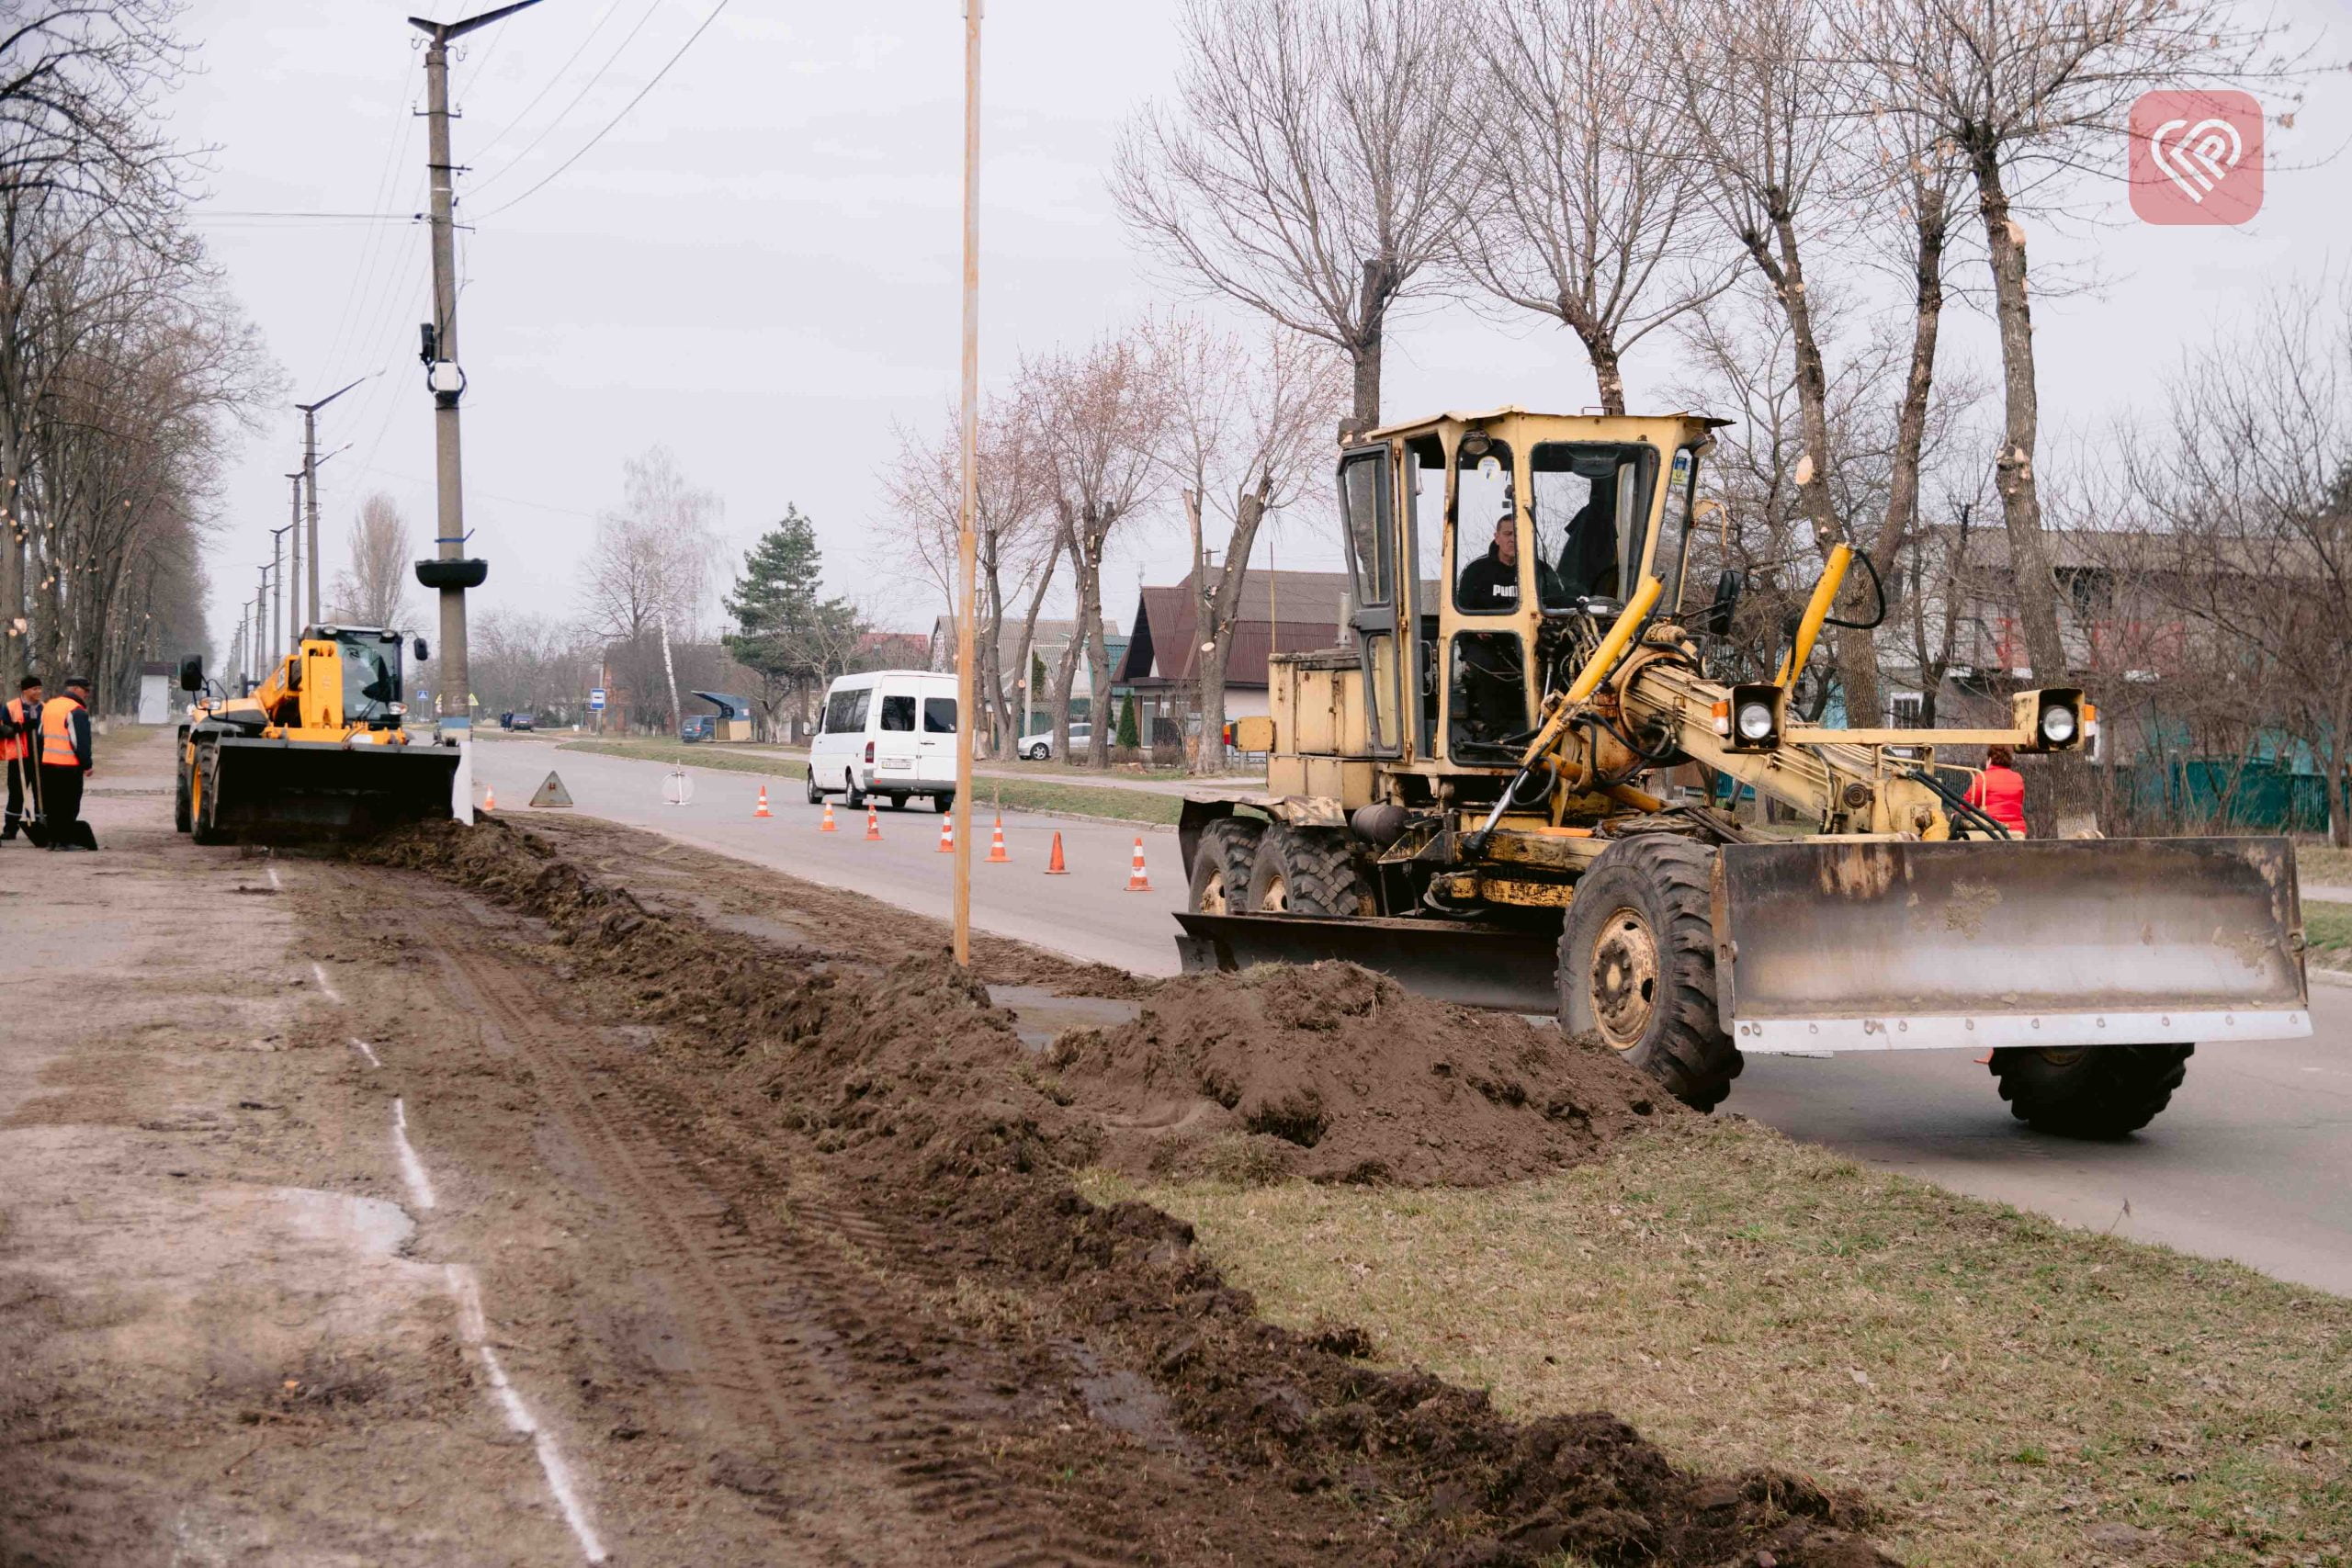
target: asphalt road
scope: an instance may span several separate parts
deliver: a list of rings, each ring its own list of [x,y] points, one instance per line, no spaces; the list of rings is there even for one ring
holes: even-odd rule
[[[1987,1071],[1964,1052],[1855,1053],[1825,1059],[1752,1056],[1726,1108],[1867,1162],[2084,1226],[2245,1263],[2284,1279],[2352,1295],[2352,989],[2313,983],[2312,1039],[2201,1046],[2171,1108],[2143,1134],[2119,1144],[2085,1144],[2037,1134],[2011,1119]],[[559,771],[580,809],[923,912],[946,912],[950,859],[936,852],[938,819],[926,811],[880,812],[884,840],[866,842],[861,819],[836,807],[842,832],[823,836],[798,784],[770,787],[773,819],[752,818],[757,777],[696,769],[694,803],[678,808],[662,803],[666,765],[554,749],[549,743],[512,740],[477,746],[477,780],[496,786],[502,809],[516,814],[550,767]],[[1153,892],[1124,892],[1136,829],[1007,813],[1004,822],[1012,865],[975,864],[974,919],[988,930],[1150,975],[1175,972],[1172,912],[1183,898],[1172,833],[1143,832]],[[1050,832],[1062,831],[1070,876],[1041,875]]]

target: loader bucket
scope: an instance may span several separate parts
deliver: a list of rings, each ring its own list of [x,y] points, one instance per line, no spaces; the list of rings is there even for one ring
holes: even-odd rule
[[[1547,1015],[1556,1011],[1557,927],[1495,925],[1425,918],[1333,918],[1276,913],[1212,915],[1182,911],[1175,916],[1186,933],[1177,940],[1183,972],[1233,971],[1268,963],[1306,964],[1339,959],[1391,976],[1410,990],[1464,1005]]]
[[[2281,837],[1949,843],[1861,840],[1728,845],[1720,853],[1714,907],[1721,1013],[1738,1047],[1748,1052],[1929,1047],[2049,1047],[2292,1037],[2311,1032],[2291,846]]]
[[[220,836],[240,841],[279,844],[363,839],[401,824],[450,818],[458,753],[454,748],[431,745],[345,745],[250,738],[223,738],[220,742],[207,815]]]

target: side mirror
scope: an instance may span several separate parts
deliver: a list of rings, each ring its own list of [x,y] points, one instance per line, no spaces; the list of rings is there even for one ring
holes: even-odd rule
[[[200,656],[189,655],[181,661],[178,675],[178,682],[183,693],[199,693],[204,687],[203,661]]]
[[[430,660],[429,645],[424,637],[418,636],[413,639],[412,650],[413,658],[421,663]]]
[[[1703,629],[1710,635],[1720,637],[1728,636],[1732,629],[1737,607],[1744,590],[1744,577],[1736,569],[1724,568],[1719,575],[1714,596],[1704,615]]]

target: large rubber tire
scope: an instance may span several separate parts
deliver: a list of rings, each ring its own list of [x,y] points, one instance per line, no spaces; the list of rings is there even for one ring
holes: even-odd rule
[[[854,772],[844,769],[843,784],[846,807],[853,810],[863,810],[867,803],[867,795],[855,784]]]
[[[230,838],[219,829],[217,808],[217,753],[199,750],[195,763],[195,774],[191,785],[191,837],[198,845],[213,846],[228,842]]]
[[[1706,1111],[1722,1102],[1744,1066],[1743,1057],[1720,1022],[1715,985],[1713,940],[1710,909],[1713,849],[1679,837],[1652,833],[1627,838],[1608,848],[1576,886],[1560,939],[1557,977],[1560,1024],[1570,1034],[1592,1032],[1688,1106]]]
[[[808,804],[815,806],[821,806],[825,799],[825,793],[820,785],[812,764],[807,773],[807,796]]]
[[[2042,1133],[2084,1139],[2117,1139],[2140,1130],[2166,1107],[2174,1091],[2182,1084],[2193,1044],[2154,1044],[2077,1047],[2065,1049],[2003,1048],[1993,1051],[1989,1066],[2014,1116]]]
[[[189,762],[184,755],[175,769],[175,783],[174,820],[175,830],[182,833],[189,832],[192,827],[190,766]]]
[[[932,803],[934,813],[940,815],[946,815],[954,809],[956,795],[951,791],[932,795]]]
[[[1227,817],[1212,821],[1204,828],[1197,841],[1188,882],[1188,910],[1220,914],[1244,911],[1252,873],[1266,824],[1251,818]]]
[[[1351,840],[1342,830],[1273,824],[1261,837],[1245,893],[1244,912],[1280,911],[1328,917],[1369,915],[1374,912],[1370,888],[1356,863]]]

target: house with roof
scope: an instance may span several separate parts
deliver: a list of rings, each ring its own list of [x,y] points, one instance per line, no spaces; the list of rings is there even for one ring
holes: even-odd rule
[[[1270,701],[1269,656],[1332,647],[1340,641],[1349,605],[1349,579],[1345,572],[1250,570],[1244,577],[1227,662],[1225,708],[1227,719],[1267,714]],[[1133,690],[1140,730],[1153,746],[1178,746],[1199,727],[1197,683],[1204,637],[1194,577],[1191,573],[1175,584],[1141,586],[1125,659],[1114,668],[1114,687]]]

